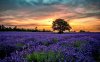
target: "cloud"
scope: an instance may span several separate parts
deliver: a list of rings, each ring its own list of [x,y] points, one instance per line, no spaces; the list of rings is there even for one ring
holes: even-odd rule
[[[36,25],[38,26],[40,25],[44,25],[39,23],[45,23],[49,24],[50,23],[48,21],[51,21],[50,24],[53,21],[58,18],[63,18],[67,20],[71,19],[70,20],[70,21],[74,19],[80,19],[92,17],[93,18],[100,19],[100,0],[0,0],[0,24],[10,25],[13,26],[17,24],[19,26],[23,26],[21,25],[26,26],[24,25],[28,26],[33,25],[31,26],[35,25],[34,26]],[[96,21],[91,20],[94,22]],[[47,20],[48,20],[47,22],[46,20]]]
[[[1,21],[5,20],[14,19],[21,19],[25,20],[29,19],[40,20],[48,18],[54,18],[52,17],[56,18],[60,18],[71,19],[81,18],[90,17],[95,17],[99,18],[100,14],[100,13],[99,9],[98,11],[94,10],[90,10],[83,7],[71,8],[65,5],[52,5],[48,6],[43,6],[32,8],[33,7],[29,8],[31,7],[27,8],[23,8],[15,10],[11,10],[3,11],[4,12],[0,13],[1,17],[0,17],[2,20]]]
[[[18,27],[23,26],[50,26],[48,25],[43,25],[37,24],[31,23],[33,24],[18,24],[20,25],[14,24],[6,24],[6,26],[20,26]]]
[[[93,7],[100,8],[99,5],[100,7],[100,0],[0,0],[0,7],[1,9],[0,10],[15,9],[16,9],[24,7],[31,7],[45,5],[55,5],[64,4],[68,6],[75,7],[79,6],[84,7],[88,7],[86,8],[90,7],[95,8]]]

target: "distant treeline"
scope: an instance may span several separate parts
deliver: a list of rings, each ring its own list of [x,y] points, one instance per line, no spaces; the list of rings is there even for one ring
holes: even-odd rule
[[[44,29],[40,30],[36,27],[33,29],[27,29],[21,28],[17,28],[17,26],[11,27],[7,27],[3,25],[0,25],[0,31],[18,31],[31,32],[52,32],[50,30],[46,30]],[[80,30],[79,32],[90,32],[88,31]],[[75,31],[70,31],[73,32],[77,32]]]
[[[17,28],[17,26],[11,27],[7,27],[3,25],[0,25],[0,31],[24,31],[29,32],[27,31],[32,32],[52,32],[49,30],[44,30],[46,29],[40,30],[39,31],[37,27],[34,28],[36,29],[27,29],[21,28]]]

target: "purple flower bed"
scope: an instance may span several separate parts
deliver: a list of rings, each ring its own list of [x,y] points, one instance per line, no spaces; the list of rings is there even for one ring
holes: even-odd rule
[[[58,34],[45,32],[47,33],[43,32],[0,32],[0,62],[100,62],[100,33],[72,33]]]

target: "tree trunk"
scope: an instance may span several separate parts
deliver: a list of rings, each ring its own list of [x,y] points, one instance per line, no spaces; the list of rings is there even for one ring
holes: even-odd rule
[[[61,30],[60,29],[58,33],[61,34],[64,32]]]
[[[68,30],[69,32],[71,31],[69,30]]]

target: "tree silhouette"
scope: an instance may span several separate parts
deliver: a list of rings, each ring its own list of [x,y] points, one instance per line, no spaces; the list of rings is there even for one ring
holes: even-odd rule
[[[17,30],[17,26],[16,25],[13,29],[13,30]]]
[[[36,26],[35,29],[36,33],[38,30],[38,28]]]
[[[1,31],[2,27],[0,24],[0,29]]]
[[[12,27],[8,27],[3,25],[0,25],[0,31],[18,31],[31,32],[52,32],[49,30],[44,30],[46,29],[40,30],[39,31],[37,27],[36,27],[33,29],[27,29],[21,28],[17,28],[17,26]]]
[[[0,25],[0,30],[4,31],[6,28],[4,25]]]
[[[81,30],[78,32],[85,32],[87,31]]]
[[[52,27],[54,31],[56,30],[60,31],[57,33],[63,33],[63,31],[68,30],[70,33],[71,26],[67,23],[69,22],[64,21],[64,19],[56,19],[54,22],[53,20]]]
[[[47,30],[43,29],[43,33],[44,32]]]

